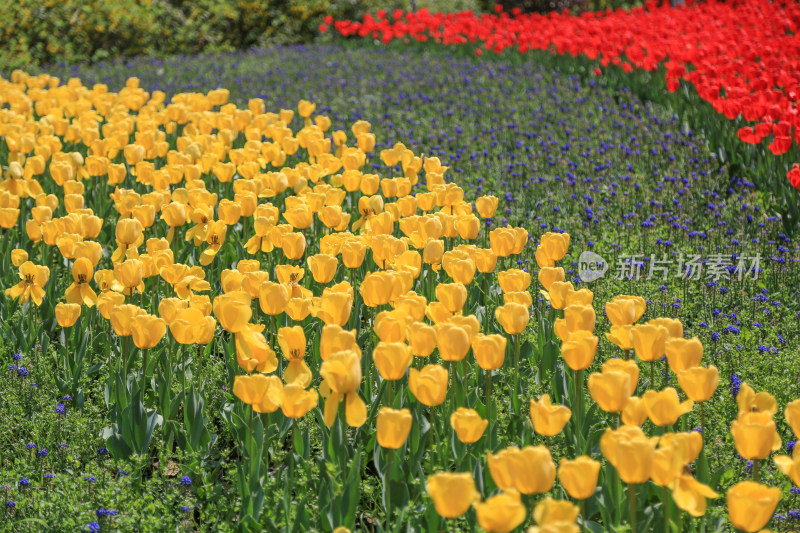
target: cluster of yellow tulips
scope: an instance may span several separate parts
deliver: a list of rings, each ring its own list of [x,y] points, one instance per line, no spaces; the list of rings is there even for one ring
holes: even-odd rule
[[[296,111],[267,112],[263,100],[251,99],[244,110],[228,102],[228,90],[172,95],[144,91],[133,77],[118,94],[105,87],[15,72],[10,80],[0,80],[0,135],[3,139],[0,226],[5,227],[4,262],[18,267],[19,281],[4,293],[21,304],[31,329],[49,337],[48,319],[59,327],[105,331],[112,425],[107,433],[113,454],[147,449],[149,444],[114,405],[114,397],[142,406],[147,421],[180,398],[186,409],[202,385],[204,360],[227,369],[232,392],[231,415],[248,468],[240,470],[243,514],[257,521],[262,508],[263,440],[252,436],[295,437],[289,472],[302,467],[294,458],[311,452],[298,432],[318,412],[322,439],[341,447],[359,446],[361,436],[374,434],[375,463],[383,466],[385,518],[397,520],[397,475],[421,476],[436,513],[445,520],[463,517],[490,532],[509,532],[533,517],[530,532],[576,531],[598,517],[608,530],[626,521],[637,530],[637,486],[662,486],[665,523],[683,525],[682,511],[699,518],[717,492],[712,488],[702,433],[673,429],[698,403],[700,414],[720,382],[717,368],[700,366],[704,348],[698,339],[686,339],[678,319],[657,318],[638,324],[646,310],[644,298],[621,295],[604,305],[611,327],[606,339],[621,349],[598,365],[594,293],[565,281],[565,270],[557,265],[569,252],[570,235],[550,232],[533,238],[525,228],[490,227],[499,199],[488,195],[466,202],[462,188],[445,180],[446,169],[436,157],[422,158],[400,143],[374,154],[376,139],[368,122],[358,121],[348,130],[331,131],[332,121],[303,100]],[[778,408],[774,398],[744,385],[738,397],[739,415],[731,429],[738,453],[756,462],[753,479],[727,489],[729,518],[736,528],[756,532],[770,519],[782,492],[758,483],[759,464],[781,445],[773,418]],[[531,399],[526,387],[534,369],[548,379],[558,371],[573,387]],[[510,258],[535,257],[544,303],[534,302],[529,271],[504,267]],[[531,344],[522,351],[532,315],[542,319],[532,333],[543,345],[560,343],[560,357],[550,364]],[[800,485],[800,455],[775,457],[777,467]],[[654,367],[663,358],[681,388],[656,386]],[[80,387],[84,357],[100,357],[82,352],[70,364],[65,386]],[[569,454],[554,462],[550,440],[566,431]],[[800,400],[787,407],[786,416],[796,434],[800,431]],[[606,491],[598,512],[588,514],[585,502]],[[334,526],[354,525],[354,514],[337,512]],[[366,165],[380,160],[390,178],[367,172]],[[589,435],[596,424],[608,425],[598,440]],[[72,349],[78,353],[82,332],[73,330]],[[640,363],[649,364],[650,381],[640,379]],[[183,422],[203,421],[199,406]],[[189,440],[188,431],[182,441],[194,450],[204,439]],[[170,378],[175,368],[184,380],[176,389]],[[520,398],[530,399],[529,413],[522,413]],[[623,484],[627,484],[629,509],[624,510]],[[531,240],[539,241],[533,253],[525,249]],[[3,318],[12,315],[6,299]]]

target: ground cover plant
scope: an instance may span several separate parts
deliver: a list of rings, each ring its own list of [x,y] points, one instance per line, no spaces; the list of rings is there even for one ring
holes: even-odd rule
[[[15,74],[3,86],[4,263],[3,336],[6,346],[2,386],[4,417],[2,471],[7,523],[17,530],[40,530],[56,523],[89,530],[184,529],[429,530],[452,528],[571,530],[584,524],[592,529],[707,528],[758,530],[776,513],[770,528],[789,531],[797,514],[791,489],[794,407],[784,410],[797,396],[796,249],[779,219],[764,208],[752,182],[735,174],[678,118],[631,95],[524,61],[512,65],[444,54],[411,55],[390,49],[326,45],[80,67],[54,66],[47,71],[61,80]],[[611,265],[605,276],[588,283],[578,257],[591,250]],[[570,483],[570,468],[580,471],[588,483]],[[653,462],[664,469],[631,468]]]
[[[648,2],[641,7],[574,14],[565,11],[546,14],[526,14],[517,9],[505,13],[498,3],[496,15],[469,11],[445,14],[426,11],[368,14],[360,21],[334,20],[320,28],[335,30],[339,35],[367,37],[384,42],[426,42],[453,47],[467,46],[477,55],[544,51],[586,59],[597,75],[604,73],[618,79],[621,85],[631,86],[653,101],[667,101],[705,132],[717,150],[751,176],[758,176],[760,188],[773,194],[775,207],[791,219],[790,226],[795,227],[800,216],[796,188],[800,187],[796,92],[799,51],[796,36],[800,15],[797,2],[772,2],[766,1],[686,2],[674,7],[671,2]],[[680,94],[669,99],[668,95],[680,90]]]

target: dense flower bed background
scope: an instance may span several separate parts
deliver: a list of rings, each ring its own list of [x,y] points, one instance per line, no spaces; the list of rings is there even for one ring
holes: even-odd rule
[[[204,93],[228,86],[230,101],[245,109],[252,98],[262,98],[265,109],[294,109],[302,98],[318,103],[313,115],[329,115],[331,133],[369,118],[376,141],[374,155],[404,141],[415,153],[438,157],[467,200],[494,193],[499,207],[480,232],[507,225],[526,227],[531,239],[526,252],[505,265],[539,273],[532,251],[546,232],[571,234],[569,253],[560,263],[576,289],[592,289],[596,310],[597,356],[585,373],[599,372],[606,361],[625,354],[605,333],[613,324],[603,305],[619,293],[642,295],[647,304],[641,323],[660,316],[680,318],[686,336],[697,336],[705,348],[703,363],[717,366],[721,382],[712,400],[703,404],[707,421],[703,430],[712,489],[720,492],[753,475],[754,462],[739,456],[727,422],[736,418],[742,382],[773,393],[780,409],[800,394],[796,380],[797,248],[776,217],[769,215],[751,180],[739,176],[677,117],[624,91],[606,87],[604,78],[571,77],[528,58],[514,63],[348,44],[263,49],[157,60],[136,59],[85,66],[58,65],[49,71],[65,82],[78,76],[86,87],[105,82],[111,91],[120,91],[134,72],[144,92],[164,91],[166,105],[177,92]],[[0,382],[9,399],[8,430],[2,433],[9,460],[2,472],[7,514],[22,528],[56,520],[76,528],[132,528],[143,521],[155,528],[233,528],[247,502],[241,498],[242,425],[231,424],[231,409],[248,420],[239,396],[233,395],[230,365],[236,356],[223,332],[207,353],[192,350],[191,382],[201,384],[201,446],[193,451],[169,444],[167,424],[153,434],[152,455],[126,457],[99,432],[116,416],[104,394],[116,366],[89,367],[78,381],[84,408],[61,390],[62,368],[43,363],[41,346],[19,351],[17,334],[30,318],[12,299],[4,298],[6,361]],[[385,486],[397,488],[398,478],[381,479],[388,457],[360,430],[342,428],[348,439],[364,445],[347,447],[348,453],[326,455],[322,400],[299,425],[301,438],[286,440],[289,426],[272,423],[264,454],[273,461],[265,476],[262,522],[296,520],[327,530],[331,521],[316,493],[296,491],[301,515],[284,510],[286,467],[294,455],[303,459],[293,477],[297,487],[353,486],[339,481],[346,472],[362,475],[354,525],[367,529],[385,520]],[[490,496],[494,482],[481,447],[499,450],[511,444],[547,443],[554,457],[572,457],[572,432],[546,438],[535,433],[526,419],[517,438],[504,428],[516,417],[507,396],[513,374],[505,368],[496,382],[499,414],[490,423],[504,429],[475,445],[468,461],[462,447],[425,456],[426,476],[441,468],[443,452],[462,470],[471,470],[484,497]],[[533,278],[533,323],[522,336],[520,384],[527,401],[560,390],[539,368],[564,368],[550,324],[555,312],[539,294]],[[653,260],[675,260],[669,276],[641,279],[613,274],[589,285],[578,278],[578,254],[591,249],[618,266],[628,257],[646,272]],[[732,260],[758,254],[762,257],[757,280],[730,277],[688,279],[677,276],[679,256],[698,256],[708,269],[716,264],[715,254]],[[407,486],[411,498],[395,500],[393,509],[400,522],[422,530],[439,520],[421,479]],[[790,531],[798,514],[787,478],[766,460],[758,466],[761,482],[784,490],[771,527]],[[642,363],[640,389],[678,387],[676,376],[660,359],[655,366]],[[53,305],[75,281],[63,263],[44,304]],[[226,247],[209,269],[215,293],[222,289],[220,270],[235,265]],[[660,490],[638,494],[642,509],[651,506],[657,514],[639,512],[642,528],[650,517],[660,516]],[[725,523],[725,506],[721,498],[710,503],[705,523],[712,529]],[[614,516],[602,518],[598,506],[588,506],[592,520],[627,520],[627,507],[616,492]],[[788,454],[795,438],[783,416],[775,415],[775,428]],[[413,394],[399,385],[393,400],[416,409],[414,427],[422,427]],[[72,341],[56,336],[47,351],[54,360],[63,360]],[[388,389],[359,391],[369,405],[386,405]],[[701,428],[700,409],[681,418],[679,431]],[[403,168],[387,169],[375,155],[364,167],[389,178]],[[105,265],[116,248],[115,232],[104,224]],[[243,223],[228,231],[228,244],[250,240]],[[372,354],[370,314],[365,311],[364,354]],[[96,362],[103,362],[107,347],[102,333],[95,336]],[[7,260],[2,275],[7,288],[20,280]],[[319,319],[308,317],[309,344],[318,342]],[[483,327],[501,331],[498,322],[476,310]],[[318,359],[312,347],[306,357],[318,384]],[[488,298],[498,302],[504,297],[492,277]],[[611,415],[594,420],[597,431],[614,422]],[[473,386],[468,402],[483,399],[483,388]],[[457,442],[444,414],[439,428]],[[320,293],[309,271],[301,284]],[[353,471],[356,450],[369,450]],[[206,242],[194,252],[189,242],[183,250],[200,257]],[[161,215],[151,232],[167,230]],[[159,413],[153,394],[144,404]],[[455,525],[467,529],[473,515]],[[507,361],[514,360],[511,339]],[[202,369],[193,354],[202,354]]]

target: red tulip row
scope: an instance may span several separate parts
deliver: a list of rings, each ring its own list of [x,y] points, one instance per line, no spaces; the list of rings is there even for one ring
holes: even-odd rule
[[[434,41],[446,45],[480,44],[474,52],[481,56],[484,50],[499,53],[507,49],[522,51],[555,49],[559,54],[584,55],[598,60],[601,66],[615,65],[630,73],[635,68],[653,72],[663,65],[668,90],[677,91],[681,80],[694,86],[698,94],[729,120],[740,118],[755,124],[738,129],[738,136],[745,143],[758,144],[768,139],[768,148],[775,156],[787,153],[795,142],[800,143],[800,119],[797,106],[800,71],[800,40],[796,36],[800,15],[800,3],[763,0],[744,0],[729,2],[687,2],[687,6],[674,8],[667,2],[659,3],[653,0],[642,7],[624,10],[592,12],[575,15],[565,12],[522,14],[516,9],[509,14],[497,8],[497,14],[479,14],[469,11],[449,14],[432,13],[425,9],[407,13],[397,10],[390,17],[384,12],[365,16],[361,22],[329,19],[319,29],[325,33],[331,25],[343,36],[368,36],[388,43],[394,40]],[[800,169],[793,169],[788,176],[793,186],[800,189]]]

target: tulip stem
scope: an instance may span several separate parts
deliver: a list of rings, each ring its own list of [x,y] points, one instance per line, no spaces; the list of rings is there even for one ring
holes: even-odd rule
[[[393,381],[389,380],[387,385],[388,389],[388,407],[392,408],[393,407],[394,399],[394,392]],[[390,456],[391,458],[391,453]]]
[[[704,402],[700,402],[700,406],[701,426],[701,436],[704,441],[705,422],[704,409]]]
[[[487,416],[489,416],[491,399],[492,381],[491,370],[484,370],[485,376],[485,391],[486,399],[485,399],[487,411]]]
[[[663,500],[664,528],[666,532],[671,531],[671,521],[669,501],[669,496],[667,486],[662,486],[663,492]]]
[[[148,350],[143,348],[142,353],[142,386],[141,384],[142,401],[144,404],[145,397],[147,378],[146,373],[148,354]]]
[[[392,463],[395,450],[389,448],[388,453],[386,475],[384,479],[385,505],[386,505],[385,516],[385,526],[388,531],[391,521],[392,510],[391,491],[392,467]]]
[[[655,389],[654,374],[654,368],[655,364],[654,361],[650,361],[650,388],[651,388]]]
[[[587,525],[586,507],[585,500],[581,499],[579,502],[580,513],[581,519],[581,527],[582,531],[588,531]]]
[[[582,421],[583,399],[582,391],[583,385],[583,370],[581,369],[575,372],[575,420],[575,433],[579,443],[580,452],[583,453],[584,449],[581,441],[583,440],[582,429]]]
[[[753,481],[758,482],[759,482],[760,474],[761,460],[757,459],[753,461],[752,477]]]
[[[631,532],[636,533],[637,529],[636,502],[636,489],[635,484],[629,482],[628,487],[628,495],[630,515]]]

